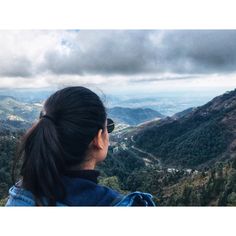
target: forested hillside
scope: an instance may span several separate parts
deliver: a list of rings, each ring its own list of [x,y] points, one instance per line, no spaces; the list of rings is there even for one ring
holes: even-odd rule
[[[236,90],[218,97],[205,105],[196,109],[184,116],[177,119],[169,119],[167,123],[163,121],[158,123],[143,127],[134,135],[135,145],[147,151],[160,158],[165,166],[193,168],[210,165],[210,163],[213,163],[218,160],[227,160],[235,156],[236,140]]]
[[[0,199],[5,198],[7,195],[9,187],[12,185],[11,172],[13,160],[15,157],[17,149],[17,146],[19,139],[23,133],[23,131],[1,130],[0,133]]]
[[[183,205],[187,206],[196,205],[221,205],[236,206],[236,159],[222,163],[218,163],[213,166],[200,171],[185,169],[176,169],[164,168],[160,169],[159,166],[151,165],[147,165],[147,162],[130,150],[120,151],[114,154],[110,148],[107,159],[97,168],[101,171],[100,183],[113,188],[121,192],[126,193],[137,190],[152,193],[155,201],[157,205],[166,206],[179,206]],[[14,137],[20,134],[11,134],[12,137],[1,135],[1,149],[0,162],[1,166],[0,173],[0,204],[4,205],[7,197],[9,187],[12,185],[10,171],[13,158],[15,154],[17,141]]]
[[[153,165],[148,165],[130,150],[126,150],[118,152],[114,155],[109,155],[103,164],[99,168],[102,175],[100,182],[101,183],[125,193],[132,191],[140,191],[149,192],[154,195],[154,200],[157,205],[166,206],[236,206],[236,158],[226,162],[219,162],[201,170],[188,169],[160,168],[159,166]]]

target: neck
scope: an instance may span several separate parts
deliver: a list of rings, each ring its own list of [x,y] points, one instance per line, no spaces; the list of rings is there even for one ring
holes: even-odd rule
[[[94,160],[90,160],[88,161],[87,161],[79,165],[70,167],[69,170],[94,170],[96,166],[96,162]]]
[[[91,170],[95,169],[96,165],[96,162],[92,161],[88,161],[90,162],[85,162],[80,165],[80,169],[83,170],[90,170],[91,168]]]

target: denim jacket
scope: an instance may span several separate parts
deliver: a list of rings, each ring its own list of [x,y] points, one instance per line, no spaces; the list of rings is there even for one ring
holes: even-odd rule
[[[56,203],[57,206],[155,206],[151,194],[139,192],[135,192],[125,195],[120,194],[112,189],[98,184],[90,180],[79,178],[72,178],[65,176],[63,179],[66,190],[66,198],[61,202]],[[9,189],[9,196],[7,201],[6,206],[36,206],[33,194],[29,191],[19,186],[15,185]],[[45,203],[47,202],[45,198]]]
[[[129,194],[125,195],[122,197],[120,196],[116,198],[109,204],[101,205],[95,204],[94,206],[121,206],[125,207],[134,206],[155,206],[155,204],[152,199],[152,195],[148,193],[144,193],[137,191]],[[31,192],[24,189],[19,188],[19,187],[14,186],[10,188],[9,193],[8,202],[7,200],[6,206],[35,206],[35,202],[33,196]],[[58,202],[57,201],[56,206],[93,206],[93,205],[88,204],[88,205],[84,204],[82,205],[78,204],[68,205],[66,203]]]

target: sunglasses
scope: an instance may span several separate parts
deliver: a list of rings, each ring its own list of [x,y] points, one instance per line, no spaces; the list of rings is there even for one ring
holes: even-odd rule
[[[115,128],[115,124],[113,120],[109,118],[107,118],[107,129],[108,133],[111,133],[114,129]]]

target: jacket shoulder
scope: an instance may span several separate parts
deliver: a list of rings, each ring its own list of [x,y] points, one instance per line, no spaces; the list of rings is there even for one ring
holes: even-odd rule
[[[153,200],[152,201],[153,196],[152,195],[148,193],[145,193],[137,191],[124,196],[119,202],[114,205],[115,206],[149,206],[155,206],[155,204]]]
[[[35,206],[35,202],[33,198],[33,194],[30,192],[24,189],[20,188],[16,186],[12,186],[9,190],[9,196],[7,202],[5,206]]]

